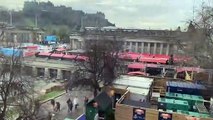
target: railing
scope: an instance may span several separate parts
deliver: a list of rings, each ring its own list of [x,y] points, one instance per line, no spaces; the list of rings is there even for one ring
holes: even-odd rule
[[[121,97],[117,102],[117,103],[121,103],[125,98],[126,96],[130,91],[128,89]]]

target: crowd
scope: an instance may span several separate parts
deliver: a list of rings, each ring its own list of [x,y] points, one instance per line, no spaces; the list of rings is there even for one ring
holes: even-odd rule
[[[70,99],[70,98],[66,101],[68,110],[68,113],[72,113],[71,112],[78,109],[79,104],[79,100],[77,96],[76,96],[72,99]],[[55,112],[59,112],[61,108],[60,109],[61,105],[60,102],[56,102],[53,98],[52,100],[51,98],[50,103],[52,105],[54,113]],[[87,105],[89,99],[86,97],[84,99],[84,106],[86,106],[86,103]],[[53,118],[51,117],[55,115],[50,113],[49,114],[50,119],[48,120],[51,120]]]

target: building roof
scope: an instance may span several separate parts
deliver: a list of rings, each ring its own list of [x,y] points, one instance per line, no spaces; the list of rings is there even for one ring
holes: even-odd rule
[[[128,86],[122,85],[113,85],[114,88],[123,89],[127,89]]]
[[[51,53],[46,52],[42,52],[37,55],[43,56],[47,56],[47,58],[50,54],[51,56]]]
[[[122,102],[122,104],[124,104],[138,107],[150,108],[151,106],[151,104],[147,102],[144,102],[136,101],[128,99],[124,99]]]
[[[171,81],[167,81],[166,85],[167,83],[167,86],[172,87],[186,88],[194,89],[205,90],[206,89],[205,86],[198,84],[186,82],[181,82]]]
[[[76,57],[76,55],[64,55],[63,58],[68,59],[75,59]]]
[[[133,64],[130,64],[129,63],[128,68],[137,69],[143,69],[147,66],[145,64],[141,63],[131,63]]]
[[[134,76],[123,75],[119,77],[119,78],[115,80],[113,84],[116,85],[122,85],[132,87],[144,88],[149,89],[153,81],[153,78],[140,77]]]
[[[143,96],[147,96],[149,92],[149,89],[139,88],[132,87],[128,87],[127,90],[131,91],[129,92],[131,93],[143,95]]]
[[[139,71],[135,71],[133,72],[129,72],[126,74],[131,75],[141,75],[145,76],[148,75],[144,72]]]
[[[51,57],[61,58],[65,55],[63,54],[56,54],[54,53],[49,56]]]

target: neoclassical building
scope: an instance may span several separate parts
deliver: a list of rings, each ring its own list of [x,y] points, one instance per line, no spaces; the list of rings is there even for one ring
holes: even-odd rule
[[[1,46],[5,46],[9,47],[21,45],[19,44],[24,43],[37,43],[41,41],[42,41],[43,38],[45,33],[43,31],[39,30],[27,29],[23,29],[13,28],[3,27],[5,28],[0,28],[0,34]]]
[[[127,29],[112,27],[104,27],[100,28],[94,27],[85,27],[80,33],[76,34],[71,34],[70,37],[71,48],[74,49],[83,49],[85,40],[86,41],[101,40],[115,40],[119,42],[123,45],[123,50],[128,50],[132,52],[144,53],[157,54],[165,54],[169,55],[170,54],[174,54],[178,52],[182,45],[184,45],[183,36],[185,36],[187,32],[181,32],[179,27],[176,31],[170,30],[155,30],[135,29]]]

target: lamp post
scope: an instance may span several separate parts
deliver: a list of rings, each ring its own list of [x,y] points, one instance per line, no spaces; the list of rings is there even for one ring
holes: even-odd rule
[[[35,28],[37,28],[38,16],[37,12],[35,15]]]
[[[39,13],[35,13],[35,26],[37,29],[38,25],[38,21]],[[41,10],[41,12],[47,12],[47,10]]]
[[[12,12],[10,9],[9,13],[10,17],[10,26],[14,25],[13,24],[13,21]]]

